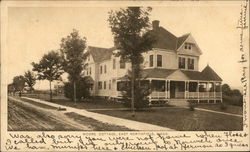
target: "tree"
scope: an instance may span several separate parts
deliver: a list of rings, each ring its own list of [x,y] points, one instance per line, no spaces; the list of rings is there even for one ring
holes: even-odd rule
[[[9,84],[8,85],[8,94],[13,94],[15,92],[15,88],[13,83]]]
[[[26,71],[24,75],[25,81],[29,87],[29,90],[30,92],[35,89],[32,87],[35,85],[36,81],[36,77],[34,73],[29,70],[27,72]]]
[[[62,60],[61,56],[57,52],[53,51],[48,52],[50,53],[45,54],[39,62],[40,63],[36,63],[32,62],[33,68],[32,70],[38,72],[37,77],[38,75],[38,80],[48,80],[50,85],[50,101],[52,101],[52,92],[51,85],[52,81],[56,80],[60,80],[60,78],[63,73]]]
[[[65,73],[66,71],[69,75],[68,78],[71,83],[72,81],[73,87],[73,98],[76,105],[76,82],[78,82],[81,77],[82,72],[84,67],[84,62],[86,58],[86,56],[84,53],[84,51],[86,47],[86,39],[85,37],[81,38],[78,31],[74,29],[73,28],[73,32],[65,38],[62,38],[60,46],[60,50],[62,54],[64,64],[63,65]]]
[[[87,77],[82,77],[84,78],[80,78],[77,82],[78,85],[76,87],[76,97],[79,101],[81,98],[85,98],[90,96],[89,90],[90,86],[90,82],[89,84]],[[66,83],[65,83],[64,87],[65,97],[72,99],[74,99],[73,92],[74,84],[72,82],[68,82]]]
[[[152,49],[152,47],[154,40],[152,36],[148,31],[150,26],[149,17],[149,13],[151,12],[152,8],[149,7],[145,9],[140,7],[129,7],[127,8],[109,12],[109,17],[108,19],[115,42],[115,46],[120,50],[116,55],[121,57],[124,60],[129,60],[131,64],[131,98],[132,96],[131,104],[132,112],[133,112],[132,116],[136,115],[135,114],[134,108],[135,94],[135,81],[137,76],[135,70],[135,69],[139,69],[140,64],[143,62],[142,53]]]
[[[25,78],[21,75],[19,76],[17,76],[13,78],[13,85],[15,89],[15,91],[19,91],[19,93],[20,97],[21,97],[23,89],[24,89],[25,85]]]
[[[229,85],[227,84],[223,84],[222,86],[222,90],[223,94],[228,95],[232,94],[231,93],[231,89]]]

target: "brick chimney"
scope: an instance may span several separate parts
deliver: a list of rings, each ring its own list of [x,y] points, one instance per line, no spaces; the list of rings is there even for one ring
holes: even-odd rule
[[[152,22],[153,30],[157,29],[158,27],[159,29],[159,25],[160,21],[159,20],[155,20],[153,21]]]

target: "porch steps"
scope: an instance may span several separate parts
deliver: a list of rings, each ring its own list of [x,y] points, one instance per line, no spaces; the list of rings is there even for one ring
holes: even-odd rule
[[[187,107],[189,104],[186,99],[170,99],[168,103],[170,105],[182,107]]]

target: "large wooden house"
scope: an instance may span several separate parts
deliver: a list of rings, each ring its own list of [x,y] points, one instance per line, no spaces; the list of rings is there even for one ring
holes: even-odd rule
[[[155,104],[168,102],[176,104],[188,101],[194,101],[200,103],[215,103],[222,102],[222,97],[221,86],[222,80],[208,64],[202,71],[199,71],[199,59],[202,52],[195,40],[191,34],[186,34],[180,37],[177,37],[159,25],[159,21],[154,20],[153,23],[153,28],[150,32],[156,36],[156,41],[153,46],[153,49],[143,54],[144,60],[143,65],[142,75],[146,76],[147,80],[151,87],[152,92],[149,96],[150,104]],[[93,80],[93,84],[91,90],[91,94],[94,96],[99,96],[117,99],[121,96],[121,87],[125,81],[123,78],[131,67],[131,63],[120,60],[120,58],[113,55],[113,51],[119,51],[114,48],[102,48],[89,46],[88,49],[89,55],[87,59],[87,66],[85,72],[85,76],[90,76]]]

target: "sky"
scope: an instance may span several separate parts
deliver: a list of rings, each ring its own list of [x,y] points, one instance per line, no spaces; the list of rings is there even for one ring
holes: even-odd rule
[[[98,6],[84,7],[40,7],[37,4],[36,7],[9,7],[8,14],[7,45],[5,65],[7,65],[7,82],[11,83],[14,76],[23,75],[25,71],[32,69],[31,62],[38,62],[44,54],[51,50],[58,50],[61,39],[69,34],[74,28],[78,30],[81,36],[87,37],[87,45],[109,48],[113,46],[113,37],[107,21],[109,10],[120,8],[112,5]],[[200,71],[208,64],[214,69],[223,80],[223,83],[227,83],[232,87],[238,88],[242,86],[240,80],[242,73],[241,66],[238,62],[240,58],[239,44],[240,32],[236,27],[238,22],[241,5],[241,1],[233,2],[226,1],[224,2],[195,2],[185,3],[178,2],[173,4],[163,3],[152,5],[153,9],[150,16],[150,20],[160,20],[160,25],[175,35],[180,36],[187,33],[191,33],[203,53],[200,57],[199,69]],[[38,89],[45,89],[49,87],[48,82],[38,82],[34,87]]]

